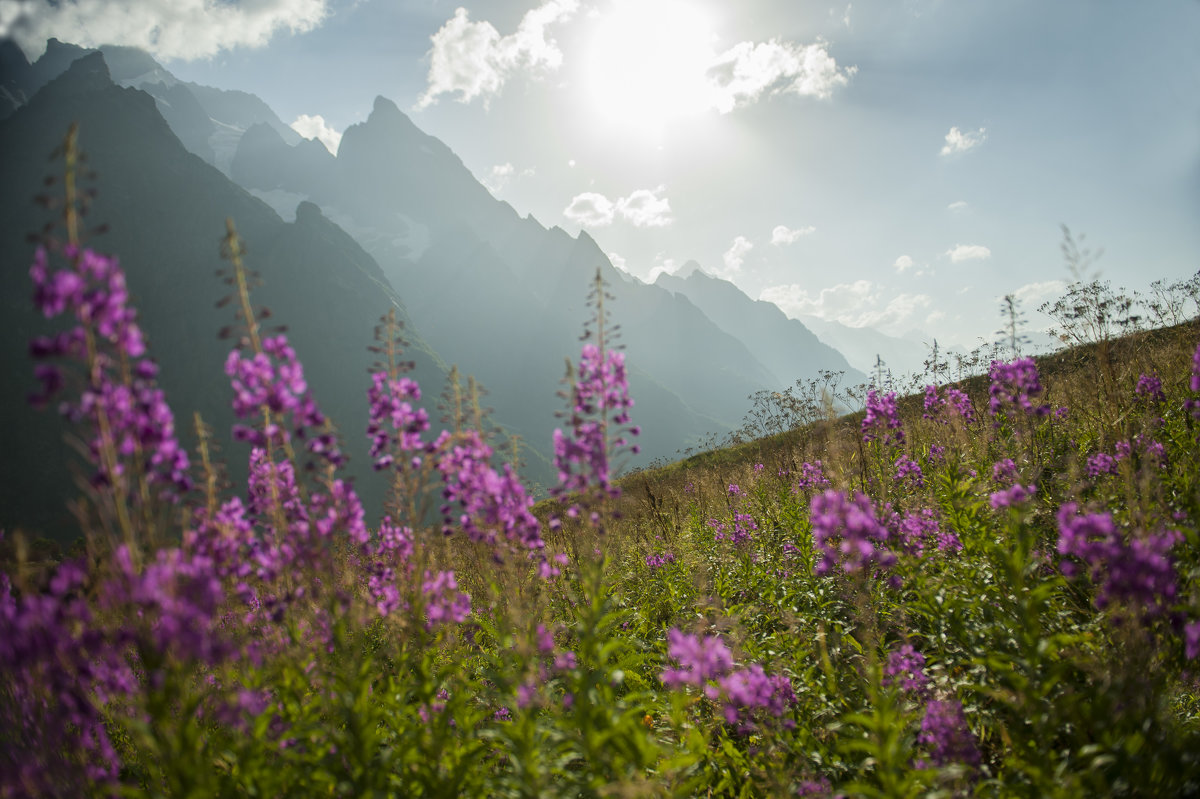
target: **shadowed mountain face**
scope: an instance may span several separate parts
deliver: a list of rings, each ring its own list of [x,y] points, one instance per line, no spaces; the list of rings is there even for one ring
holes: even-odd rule
[[[37,412],[27,407],[25,395],[35,388],[27,340],[52,328],[32,307],[28,267],[34,250],[25,237],[51,220],[51,213],[30,202],[46,175],[59,172],[61,164],[46,159],[73,120],[79,123],[79,143],[97,177],[97,194],[86,223],[109,223],[112,232],[87,240],[87,247],[118,254],[152,352],[162,364],[161,380],[184,442],[189,442],[193,411],[198,411],[219,434],[227,434],[232,423],[231,392],[222,368],[231,343],[217,339],[217,331],[233,322],[231,309],[214,306],[229,290],[214,273],[223,265],[218,252],[226,217],[233,217],[248,247],[247,263],[264,281],[252,298],[283,324],[306,369],[306,376],[321,407],[339,426],[369,514],[381,508],[385,488],[369,467],[365,430],[373,327],[391,307],[405,310],[375,260],[311,204],[301,205],[291,225],[200,158],[187,152],[157,110],[155,99],[142,91],[114,86],[102,57],[95,53],[79,60],[0,124],[0,151],[5,179],[0,195],[0,246],[3,250],[3,290],[0,294],[0,368],[8,379],[1,395],[0,528],[24,528],[60,535],[72,530],[61,509],[76,492],[70,482],[63,426],[52,412]],[[432,395],[440,391],[445,370],[409,325],[407,358],[416,361],[416,376]],[[223,438],[222,448],[235,481],[244,475],[247,447]]]

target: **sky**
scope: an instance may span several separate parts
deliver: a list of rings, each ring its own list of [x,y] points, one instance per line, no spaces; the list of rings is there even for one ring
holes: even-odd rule
[[[1142,292],[1156,279],[1186,279],[1200,266],[1200,1],[1034,0],[456,0],[40,0],[0,0],[0,29],[34,52],[48,35],[85,45],[112,43],[145,47],[181,79],[257,93],[286,121],[335,150],[342,131],[367,117],[377,94],[393,100],[425,131],[443,140],[496,196],[547,225],[590,234],[618,267],[645,281],[690,261],[785,310],[966,347],[997,338],[1001,296],[1015,294],[1033,331],[1051,324],[1036,308],[1074,278],[1060,251],[1065,232],[1099,255],[1083,275]]]

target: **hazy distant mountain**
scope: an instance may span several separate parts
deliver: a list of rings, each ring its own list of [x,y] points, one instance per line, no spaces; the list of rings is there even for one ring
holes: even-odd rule
[[[303,138],[288,126],[259,97],[242,91],[217,89],[179,80],[141,49],[104,44],[99,51],[104,53],[111,79],[118,85],[142,89],[153,96],[164,119],[187,149],[229,174],[231,162],[242,135],[253,125],[262,124],[269,126],[288,144],[298,144]],[[0,40],[0,119],[28,100],[38,89],[63,72],[80,56],[98,51],[49,39],[45,52],[31,66],[20,49],[10,40]]]
[[[865,375],[850,365],[841,353],[824,343],[800,321],[790,319],[773,303],[751,299],[732,283],[709,275],[694,261],[688,261],[677,275],[659,274],[656,284],[686,297],[722,329],[739,339],[770,369],[777,379],[776,389],[788,388],[799,380],[814,379],[821,370],[846,372],[844,383],[850,385],[865,381]]]
[[[161,380],[186,440],[195,409],[221,434],[231,428],[230,390],[222,368],[230,343],[216,339],[219,329],[233,321],[230,309],[214,306],[229,290],[213,273],[222,265],[217,251],[227,216],[234,219],[248,246],[248,265],[260,274],[264,284],[253,296],[283,323],[306,368],[306,376],[323,409],[340,427],[369,512],[380,509],[384,487],[368,465],[365,440],[367,369],[375,357],[368,351],[375,323],[390,307],[405,308],[376,262],[357,243],[310,204],[300,206],[294,223],[284,223],[271,209],[184,148],[163,119],[155,99],[142,91],[115,86],[99,53],[83,57],[0,123],[0,162],[5,179],[0,186],[0,250],[5,264],[0,293],[0,370],[7,378],[0,400],[0,527],[62,531],[64,499],[75,494],[66,471],[63,429],[54,414],[29,410],[24,396],[35,387],[26,343],[48,326],[32,308],[28,268],[33,250],[25,234],[41,229],[51,214],[31,202],[47,172],[61,167],[46,160],[73,120],[80,124],[79,141],[98,177],[98,193],[87,222],[111,224],[111,232],[88,241],[89,246],[119,255],[153,352],[162,362]],[[444,368],[409,323],[407,357],[417,362],[416,376],[434,397],[442,388]],[[223,447],[235,477],[244,472],[246,446],[226,441]]]
[[[499,418],[545,451],[561,402],[551,391],[562,376],[564,359],[578,354],[578,337],[588,313],[584,303],[596,268],[601,268],[614,299],[609,308],[622,329],[637,404],[635,419],[644,428],[646,458],[672,454],[708,434],[736,427],[749,406],[747,396],[778,381],[746,345],[717,326],[688,300],[658,287],[623,280],[589,235],[571,236],[558,227],[547,229],[532,217],[521,217],[509,204],[496,200],[445,144],[419,130],[391,101],[378,97],[368,120],[344,131],[332,175],[312,163],[299,168],[296,150],[260,131],[244,136],[234,160],[234,177],[266,198],[287,202],[298,195],[311,198],[371,252],[412,311],[414,322],[440,356],[483,381]]]

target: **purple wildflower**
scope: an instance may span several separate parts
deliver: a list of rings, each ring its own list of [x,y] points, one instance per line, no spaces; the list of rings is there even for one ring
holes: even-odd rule
[[[256,447],[288,443],[293,435],[300,440],[308,439],[308,450],[335,465],[341,465],[345,460],[331,435],[323,432],[312,434],[325,427],[326,420],[309,390],[301,362],[283,334],[262,339],[262,350],[248,357],[239,349],[232,350],[226,360],[225,369],[234,391],[233,408],[238,419],[255,418],[265,410],[270,411],[270,420],[260,429],[242,424],[234,425],[234,438],[247,441]]]
[[[681,668],[664,670],[659,677],[667,687],[676,687],[686,684],[699,686],[726,674],[733,668],[733,656],[718,636],[706,636],[702,638],[691,634],[685,634],[677,628],[671,628],[668,632],[668,655],[678,663]]]
[[[1140,374],[1135,389],[1135,395],[1138,400],[1154,406],[1165,402],[1166,397],[1161,380],[1156,374]]]
[[[894,476],[894,482],[899,485],[907,484],[910,489],[914,489],[924,487],[924,480],[922,471],[919,464],[905,454],[901,454],[895,461],[896,470]]]
[[[1040,397],[1043,392],[1036,364],[1032,358],[1022,358],[1009,363],[998,361],[992,361],[989,374],[991,380],[989,410],[992,416],[1011,416],[1018,410],[1038,417],[1050,414],[1050,406],[1043,404],[1035,405],[1033,399]]]
[[[1194,621],[1185,625],[1184,629],[1185,649],[1185,656],[1189,661],[1200,657],[1200,621]]]
[[[465,621],[471,612],[471,599],[469,595],[458,591],[458,586],[454,571],[439,571],[435,574],[426,571],[421,591],[426,597],[427,628],[432,628],[440,624],[449,622],[460,623]]]
[[[928,702],[918,738],[918,744],[927,750],[929,757],[929,766],[941,767],[956,763],[977,766],[982,760],[975,739],[968,726],[961,702],[956,699],[933,699]]]
[[[863,440],[869,442],[876,439],[882,432],[884,444],[901,446],[905,440],[898,413],[895,392],[880,395],[875,389],[870,389],[867,396],[866,413],[861,425]]]
[[[555,429],[553,437],[555,466],[558,470],[559,484],[554,491],[559,497],[593,488],[611,496],[619,492],[611,481],[610,454],[629,444],[623,433],[636,436],[641,431],[636,427],[630,427],[629,408],[633,407],[623,353],[616,350],[602,350],[594,344],[588,343],[583,346],[576,380],[571,391],[570,430]],[[622,432],[615,438],[611,438],[615,427]],[[634,445],[630,450],[636,454],[638,448]]]
[[[796,487],[796,491],[805,491],[828,488],[831,484],[824,473],[824,466],[820,459],[813,462],[804,462],[801,466],[799,479]]]
[[[50,273],[45,248],[39,248],[29,272],[35,285],[35,302],[48,319],[68,311],[74,314],[77,325],[52,337],[40,337],[31,341],[30,352],[34,359],[65,358],[80,363],[87,377],[78,401],[62,402],[59,412],[74,423],[87,423],[93,433],[86,438],[87,455],[97,470],[91,480],[94,487],[115,486],[127,497],[135,495],[129,482],[133,475],[143,475],[150,485],[161,486],[164,497],[170,500],[191,489],[188,455],[176,438],[172,412],[156,382],[158,367],[149,359],[135,309],[130,306],[124,273],[116,259],[68,244],[63,252],[71,267]],[[34,374],[42,384],[42,391],[29,398],[34,405],[42,408],[63,386],[63,375],[58,366],[37,364]]]
[[[1002,486],[1010,486],[1016,483],[1018,476],[1017,468],[1011,457],[994,462],[992,472],[992,478],[994,482]]]
[[[1026,486],[1016,483],[1008,488],[991,493],[989,499],[990,506],[995,510],[1017,506],[1023,504],[1033,497],[1037,490],[1035,484]]]
[[[890,532],[877,518],[868,497],[858,492],[853,498],[843,493],[829,490],[813,498],[811,509],[811,523],[815,545],[823,555],[816,567],[816,574],[826,574],[838,565],[845,573],[853,573],[873,567],[888,568],[895,563],[895,555],[885,547]]]
[[[395,461],[395,453],[417,453],[426,448],[421,436],[430,428],[427,412],[423,408],[415,407],[412,403],[420,400],[421,395],[419,385],[409,378],[391,379],[385,372],[374,372],[368,394],[369,405],[367,435],[371,442],[369,453],[374,460],[374,469],[379,470],[395,465],[398,469],[402,464]]]
[[[925,657],[910,644],[906,643],[889,654],[887,663],[884,669],[882,684],[886,687],[895,685],[902,693],[922,694],[928,685],[928,679],[924,672]]]
[[[1104,475],[1115,474],[1118,472],[1118,459],[1101,451],[1089,457],[1087,461],[1087,475],[1091,478],[1097,478]],[[1128,441],[1123,443],[1128,447]]]
[[[710,686],[705,690],[710,699],[723,701],[723,716],[728,724],[746,727],[752,725],[752,717],[755,712],[761,710],[775,717],[781,717],[788,706],[796,700],[790,680],[784,675],[767,675],[760,664],[753,664],[748,667],[718,678],[716,686]]]
[[[1183,537],[1177,531],[1169,530],[1134,538],[1127,542],[1117,530],[1110,513],[1078,515],[1075,503],[1066,503],[1059,509],[1058,522],[1060,534],[1057,548],[1060,555],[1081,561],[1091,578],[1099,587],[1094,601],[1097,608],[1102,610],[1116,601],[1148,617],[1160,616],[1174,601],[1178,592],[1177,577],[1168,551]],[[1078,569],[1073,561],[1064,559],[1061,563],[1063,573],[1071,577]]]
[[[936,512],[928,507],[916,511],[910,511],[901,516],[894,513],[887,523],[890,529],[899,539],[905,550],[918,556],[923,554],[927,543],[934,542],[940,552],[958,551],[962,550],[962,544],[954,533],[941,530]]]
[[[455,445],[444,447],[436,465],[444,481],[442,514],[444,518],[444,531],[450,535],[455,521],[472,540],[494,545],[500,536],[510,541],[515,540],[531,550],[544,548],[539,522],[532,512],[533,499],[526,494],[524,487],[510,464],[505,463],[500,473],[488,464],[493,452],[476,431],[468,430],[454,437]]]
[[[1200,345],[1199,343],[1193,355],[1192,364],[1192,370],[1190,380],[1190,390],[1193,392],[1200,392]]]
[[[924,409],[923,418],[934,420],[942,424],[948,424],[949,420],[945,418],[945,409],[948,408],[962,419],[964,423],[971,424],[975,419],[974,409],[969,396],[963,391],[953,388],[946,389],[944,398],[938,394],[939,387],[935,385],[926,385],[925,390]]]
[[[670,563],[674,563],[675,559],[674,554],[668,551],[661,554],[650,554],[645,557],[645,562],[652,572],[656,571]]]

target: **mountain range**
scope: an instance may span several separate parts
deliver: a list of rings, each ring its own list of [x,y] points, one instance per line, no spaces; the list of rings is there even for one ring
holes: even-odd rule
[[[0,190],[0,242],[5,256],[1,365],[11,377],[0,401],[4,418],[22,421],[2,427],[0,525],[58,531],[63,499],[72,493],[67,468],[60,423],[23,405],[33,382],[25,342],[46,324],[31,309],[27,267],[33,252],[25,234],[43,228],[48,213],[29,201],[56,166],[45,159],[73,120],[80,124],[79,140],[99,178],[90,221],[107,223],[111,231],[88,244],[120,255],[181,429],[197,409],[218,432],[230,428],[229,390],[220,367],[229,348],[215,334],[232,321],[228,310],[213,307],[226,288],[213,275],[225,216],[233,218],[247,243],[249,264],[264,280],[254,296],[287,326],[318,400],[343,433],[367,507],[378,508],[384,489],[366,467],[365,398],[373,326],[392,307],[405,319],[408,353],[428,399],[439,394],[449,364],[483,382],[497,423],[525,442],[526,478],[544,485],[553,479],[548,450],[562,400],[554,393],[590,312],[586,300],[598,269],[607,286],[606,309],[618,325],[629,367],[643,454],[633,465],[672,455],[709,435],[737,428],[755,391],[781,389],[824,370],[848,372],[847,383],[863,379],[841,354],[772,304],[752,300],[731,284],[694,270],[688,278],[663,277],[649,285],[616,269],[591,236],[548,227],[494,197],[444,143],[422,131],[391,101],[379,96],[367,120],[346,129],[335,157],[317,141],[302,139],[254,95],[181,82],[142,51],[112,47],[91,51],[51,40],[44,55],[31,65],[12,43],[0,41],[0,153],[6,179]],[[224,441],[235,480],[242,448]]]

